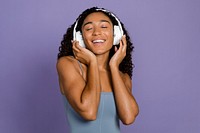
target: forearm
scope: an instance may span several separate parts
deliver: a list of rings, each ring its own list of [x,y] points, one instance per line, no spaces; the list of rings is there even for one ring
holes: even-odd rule
[[[129,124],[133,122],[139,111],[138,110],[138,106],[132,94],[131,89],[126,86],[120,74],[118,67],[111,66],[111,73],[113,85],[113,89],[115,97],[116,104],[117,108],[118,114],[120,118],[124,124]]]
[[[100,97],[100,81],[98,68],[96,59],[95,61],[93,61],[88,65],[87,74],[87,79],[85,87],[83,90],[82,94],[81,95],[81,103],[90,111],[91,111],[92,114],[95,113],[93,114],[97,113]]]

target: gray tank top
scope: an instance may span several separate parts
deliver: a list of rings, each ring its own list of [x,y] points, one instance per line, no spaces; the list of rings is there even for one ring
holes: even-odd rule
[[[89,121],[85,120],[76,112],[74,110],[68,102],[65,96],[63,95],[64,102],[66,111],[66,115],[69,125],[70,129],[70,133],[120,133],[120,127],[119,120],[116,109],[113,93],[111,92],[101,92],[101,95],[100,102],[97,115],[97,119],[93,121]]]

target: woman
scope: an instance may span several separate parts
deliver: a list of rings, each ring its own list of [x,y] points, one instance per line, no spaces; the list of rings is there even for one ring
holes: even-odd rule
[[[131,59],[131,52],[133,47],[128,34],[123,25],[114,14],[102,8],[94,7],[86,10],[80,15],[72,26],[68,28],[67,33],[65,34],[60,46],[58,55],[57,68],[59,79],[60,89],[65,101],[66,113],[70,128],[72,133],[120,133],[119,120],[121,120],[123,124],[127,125],[133,123],[139,111],[138,106],[132,94],[132,83],[131,79],[132,75],[132,69],[133,65]]]

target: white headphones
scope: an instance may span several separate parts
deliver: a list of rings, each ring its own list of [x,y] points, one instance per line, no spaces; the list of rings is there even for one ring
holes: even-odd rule
[[[118,24],[119,25],[114,25],[114,38],[113,45],[118,45],[120,42],[122,38],[123,34],[123,30],[121,24],[119,20],[115,15],[108,11],[104,9],[98,8],[94,10],[98,11],[102,11],[106,13],[108,13],[112,16],[114,17]],[[82,35],[80,31],[76,31],[77,23],[78,25],[78,20],[77,20],[74,27],[73,32],[73,40],[79,41],[79,45],[83,47],[85,47],[84,41]]]

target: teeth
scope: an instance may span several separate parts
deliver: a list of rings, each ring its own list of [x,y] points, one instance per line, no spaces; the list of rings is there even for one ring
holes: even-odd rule
[[[103,43],[105,41],[103,40],[94,40],[93,43]]]

